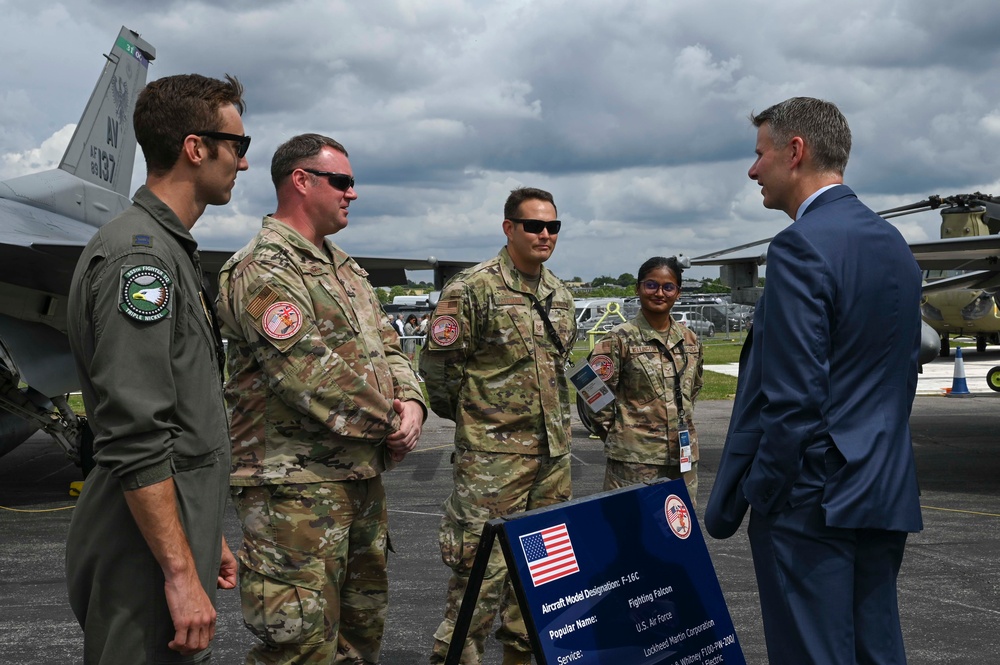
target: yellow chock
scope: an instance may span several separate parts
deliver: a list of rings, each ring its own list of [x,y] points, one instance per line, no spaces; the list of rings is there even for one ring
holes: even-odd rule
[[[74,481],[70,483],[69,495],[72,497],[77,497],[81,494],[84,485],[84,481]]]

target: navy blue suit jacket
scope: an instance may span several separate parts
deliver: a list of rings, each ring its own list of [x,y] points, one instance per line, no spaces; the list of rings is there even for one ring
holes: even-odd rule
[[[776,236],[768,248],[765,290],[755,312],[752,330],[741,355],[737,393],[723,455],[705,513],[705,528],[716,538],[729,537],[738,529],[749,505],[765,515],[785,507],[801,470],[804,449],[818,442],[830,442],[842,456],[842,466],[827,479],[822,500],[828,527],[920,531],[922,524],[908,419],[916,387],[920,333],[921,273],[906,243],[896,229],[860,202],[850,188],[840,185],[823,192],[796,221]]]

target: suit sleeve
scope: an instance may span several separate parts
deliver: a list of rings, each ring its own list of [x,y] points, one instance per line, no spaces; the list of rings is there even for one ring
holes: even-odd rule
[[[823,407],[830,394],[829,362],[835,285],[830,268],[818,251],[801,234],[790,228],[776,237],[769,247],[767,265],[767,306],[760,340],[763,372],[761,389],[765,399],[759,421],[763,432],[758,451],[744,486],[745,496],[753,508],[765,514],[782,508],[795,481],[800,474],[804,450],[823,425]]]

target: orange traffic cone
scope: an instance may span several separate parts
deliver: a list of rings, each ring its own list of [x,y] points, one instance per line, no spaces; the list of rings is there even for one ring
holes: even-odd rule
[[[950,397],[975,397],[969,390],[967,383],[961,347],[956,347],[954,366],[954,375],[951,391],[946,395]]]

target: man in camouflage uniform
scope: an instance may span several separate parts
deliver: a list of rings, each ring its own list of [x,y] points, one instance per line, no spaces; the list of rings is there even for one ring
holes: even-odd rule
[[[454,465],[454,490],[443,506],[440,540],[442,559],[453,571],[448,590],[445,617],[435,633],[431,664],[444,662],[485,521],[498,517],[549,505],[570,499],[570,415],[565,365],[576,337],[573,298],[563,283],[542,265],[553,253],[560,225],[552,195],[542,190],[524,187],[513,191],[505,204],[503,229],[508,241],[497,257],[460,273],[445,287],[430,324],[426,346],[419,362],[434,413],[456,422]],[[481,661],[486,638],[499,607],[503,623],[496,636],[504,645],[504,664],[530,663],[530,644],[522,617],[510,585],[500,547],[493,550],[461,661],[478,665]]]
[[[244,621],[262,641],[248,655],[246,663],[378,663],[387,606],[386,552],[388,545],[386,502],[380,474],[415,447],[426,413],[416,376],[384,314],[363,269],[326,237],[347,226],[348,206],[357,197],[347,152],[338,142],[315,133],[294,137],[277,149],[270,167],[278,198],[278,211],[264,219],[262,231],[225,265],[220,275],[219,313],[229,345],[226,397],[231,409],[233,497],[245,538],[238,554]]]
[[[229,457],[228,424],[222,392],[222,343],[205,294],[197,244],[189,232],[207,206],[229,203],[238,172],[249,168],[245,155],[251,138],[244,135],[242,87],[232,76],[223,81],[196,75],[164,77],[147,85],[137,97],[133,126],[146,161],[147,176],[131,207],[99,229],[81,254],[72,282],[68,311],[68,332],[82,386],[84,404],[94,432],[95,467],[88,476],[67,534],[66,573],[70,604],[84,631],[84,663],[135,665],[139,663],[207,663],[216,622],[215,589],[236,586],[236,562],[221,532],[228,490]]]
[[[641,311],[630,321],[615,327],[596,343],[589,360],[595,371],[615,395],[615,401],[589,417],[595,429],[604,441],[607,459],[604,491],[662,478],[684,478],[693,506],[697,505],[697,465],[699,457],[697,436],[692,419],[694,403],[703,383],[703,359],[702,346],[695,333],[671,319],[667,309],[668,328],[662,332],[654,328]],[[681,429],[689,431],[691,470],[682,471],[678,434]],[[679,296],[681,269],[675,258],[656,257],[673,275],[675,290],[672,298]],[[683,420],[677,416],[679,408],[684,412]]]

